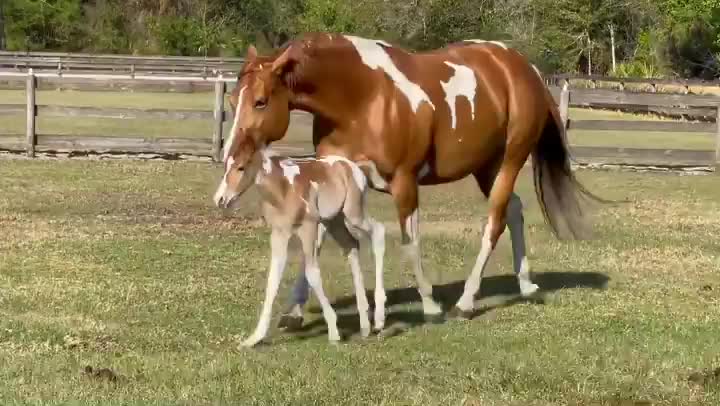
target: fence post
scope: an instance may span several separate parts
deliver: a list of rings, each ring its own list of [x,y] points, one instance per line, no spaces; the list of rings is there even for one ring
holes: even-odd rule
[[[28,157],[35,157],[36,135],[36,99],[35,95],[36,87],[36,78],[33,72],[32,67],[28,71],[26,86],[26,150]]]
[[[715,174],[720,175],[720,106],[718,106],[716,116],[716,129],[715,150]]]
[[[221,161],[221,153],[223,141],[224,104],[225,87],[225,83],[222,79],[222,72],[217,77],[215,85],[214,123],[213,142],[213,159],[216,163]]]
[[[568,127],[569,107],[570,90],[569,89],[569,82],[566,80],[561,91],[559,109],[562,122],[565,129]]]

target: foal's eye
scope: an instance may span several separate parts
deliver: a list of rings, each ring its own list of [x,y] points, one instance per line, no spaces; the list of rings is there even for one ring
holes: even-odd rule
[[[257,100],[256,101],[254,107],[257,109],[261,110],[265,108],[267,105],[267,100],[266,98],[262,98]]]

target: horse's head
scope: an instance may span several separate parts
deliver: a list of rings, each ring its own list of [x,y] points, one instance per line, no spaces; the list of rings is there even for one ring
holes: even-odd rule
[[[283,81],[283,76],[289,64],[289,47],[277,58],[258,56],[255,47],[249,46],[245,63],[238,77],[236,86],[229,96],[229,103],[234,113],[233,125],[224,148],[224,157],[225,173],[215,195],[215,203],[220,207],[227,207],[253,183],[261,158],[262,151],[271,143],[284,137],[289,125],[290,115],[290,91]]]

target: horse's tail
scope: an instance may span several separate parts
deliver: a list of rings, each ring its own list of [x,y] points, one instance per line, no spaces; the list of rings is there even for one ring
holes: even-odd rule
[[[609,202],[590,193],[575,177],[570,164],[571,159],[565,129],[558,109],[549,91],[546,88],[546,97],[549,105],[548,118],[537,145],[532,154],[532,161],[535,191],[545,220],[549,224],[558,239],[581,239],[590,238],[592,230],[582,210],[579,197],[583,195],[599,202]],[[560,226],[563,219],[566,227]]]

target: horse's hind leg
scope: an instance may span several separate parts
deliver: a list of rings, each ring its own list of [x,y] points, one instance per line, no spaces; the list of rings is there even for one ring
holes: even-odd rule
[[[490,256],[506,226],[507,208],[513,194],[514,185],[522,164],[504,162],[493,184],[489,194],[490,212],[485,226],[481,243],[481,248],[472,271],[465,283],[463,294],[455,305],[463,317],[471,317],[474,310],[474,298],[480,288],[482,276]]]
[[[526,254],[526,245],[524,231],[523,205],[519,196],[513,192],[510,199],[507,210],[507,222],[510,233],[513,258],[513,265],[514,271],[518,280],[521,295],[525,297],[530,296],[538,291],[539,287],[531,281],[529,269],[529,265]]]

